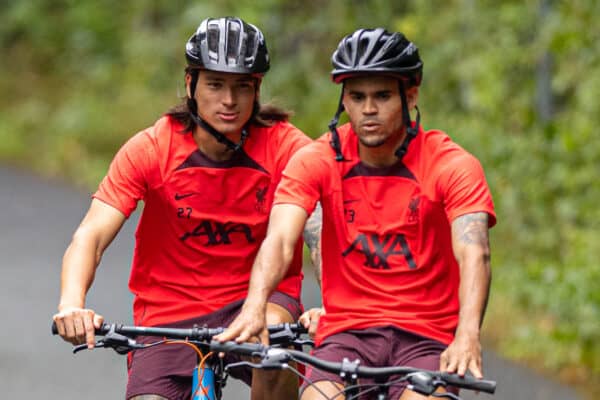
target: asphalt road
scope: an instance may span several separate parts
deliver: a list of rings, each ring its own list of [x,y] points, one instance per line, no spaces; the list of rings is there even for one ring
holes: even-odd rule
[[[3,318],[0,324],[0,390],[4,399],[31,399],[98,400],[123,398],[126,376],[125,359],[111,351],[101,349],[91,352],[71,353],[69,345],[50,334],[51,315],[55,312],[58,299],[61,258],[74,229],[86,211],[89,201],[89,194],[79,192],[67,185],[56,181],[48,181],[14,169],[0,166],[0,252],[2,277],[0,281],[0,314]],[[88,306],[103,314],[107,321],[131,323],[131,295],[126,291],[136,218],[126,224],[105,255],[88,298]],[[518,399],[571,400],[579,399],[573,390],[559,385],[487,352],[484,356],[486,377],[499,381],[496,396],[463,394],[464,399],[485,399],[510,400]],[[312,276],[308,272],[303,297],[306,307],[319,305],[319,299]],[[248,398],[248,389],[231,379],[225,391],[226,398],[239,399]]]

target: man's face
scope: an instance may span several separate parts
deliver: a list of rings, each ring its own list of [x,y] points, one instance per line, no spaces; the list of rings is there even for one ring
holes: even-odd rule
[[[254,103],[257,96],[257,79],[248,74],[236,74],[201,70],[198,79],[194,96],[198,107],[198,115],[218,131],[228,136],[239,134],[244,126],[251,117]],[[190,79],[189,74],[187,78],[188,95],[190,90],[189,85]]]
[[[344,81],[344,88],[343,103],[353,128],[358,137],[361,144],[367,147],[379,147],[388,142],[394,146],[403,134],[402,123],[402,102],[400,97],[398,80],[392,77],[372,75],[370,76],[350,78]],[[417,88],[407,89],[407,96],[409,100],[409,107],[413,105],[416,94]]]

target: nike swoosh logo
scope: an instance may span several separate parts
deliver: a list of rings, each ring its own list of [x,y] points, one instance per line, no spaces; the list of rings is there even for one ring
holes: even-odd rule
[[[194,192],[179,195],[181,194],[176,193],[174,197],[176,201],[177,200],[179,200],[195,195],[199,193]]]

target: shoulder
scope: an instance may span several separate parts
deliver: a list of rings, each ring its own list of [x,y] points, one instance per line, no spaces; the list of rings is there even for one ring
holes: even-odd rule
[[[328,159],[335,160],[335,153],[331,145],[331,132],[326,132],[316,139],[307,145],[302,148],[298,153],[299,153],[298,157],[306,157],[322,159]]]
[[[129,142],[133,144],[140,144],[157,143],[165,139],[169,140],[175,133],[182,134],[184,133],[182,125],[168,116],[164,116],[157,120],[154,125],[140,131],[130,138]]]
[[[480,164],[476,157],[457,143],[452,140],[448,134],[440,130],[434,130],[422,131],[422,150],[420,156],[443,169],[447,169],[452,166],[457,166],[465,164]]]
[[[301,138],[310,141],[307,135],[298,128],[288,121],[278,121],[269,126],[260,126],[252,125],[250,132],[251,135],[255,134],[269,140],[278,141],[283,141],[297,138]]]
[[[253,126],[250,129],[250,134],[245,148],[251,153],[265,153],[274,160],[278,160],[284,163],[295,153],[300,149],[311,143],[312,139],[299,129],[292,124],[286,121],[279,121],[270,126],[265,127]]]

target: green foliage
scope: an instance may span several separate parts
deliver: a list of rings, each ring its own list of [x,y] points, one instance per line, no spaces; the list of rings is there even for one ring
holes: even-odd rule
[[[600,245],[595,238],[600,230],[600,185],[596,178],[600,157],[600,141],[594,140],[600,117],[600,53],[596,50],[600,35],[600,2],[580,0],[561,2],[552,0],[491,2],[470,0],[389,2],[381,0],[316,1],[248,0],[191,3],[182,1],[142,0],[134,2],[73,0],[33,0],[0,6],[0,46],[3,60],[0,71],[0,158],[46,173],[70,177],[76,183],[92,189],[98,183],[116,149],[135,132],[146,127],[179,100],[183,92],[184,43],[203,18],[210,15],[238,15],[263,28],[271,53],[273,65],[261,88],[261,98],[295,110],[293,122],[314,137],[323,133],[337,106],[340,88],[329,81],[330,55],[341,37],[360,26],[382,26],[402,31],[419,46],[425,65],[419,103],[425,128],[441,128],[481,160],[494,195],[499,225],[492,230],[494,283],[487,325],[495,329],[486,333],[504,354],[540,365],[557,374],[576,367],[579,375],[571,378],[600,377],[600,276],[596,264],[600,256]]]

